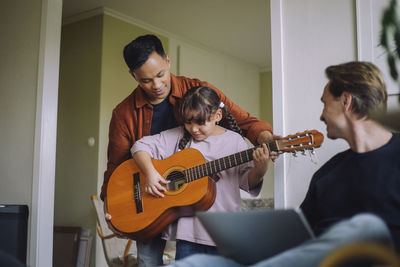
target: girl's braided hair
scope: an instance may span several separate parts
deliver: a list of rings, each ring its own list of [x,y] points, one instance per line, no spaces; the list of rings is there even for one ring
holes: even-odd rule
[[[179,116],[182,120],[183,123],[189,123],[193,121],[198,124],[202,125],[212,117],[217,111],[220,106],[221,101],[218,95],[212,88],[205,86],[199,86],[191,88],[187,91],[182,100],[179,112]],[[242,132],[235,119],[229,111],[226,105],[221,105],[225,115],[221,121],[221,124],[225,126],[225,127],[242,135]],[[189,141],[192,135],[184,128],[184,135],[179,143],[179,149],[184,149],[186,145]]]

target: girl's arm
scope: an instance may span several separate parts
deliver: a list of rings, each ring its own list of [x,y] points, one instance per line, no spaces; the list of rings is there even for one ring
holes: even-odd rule
[[[144,151],[138,151],[133,154],[133,158],[136,164],[144,174],[146,178],[145,192],[146,192],[156,197],[164,197],[165,194],[161,193],[166,191],[165,185],[169,182],[162,177],[155,168],[151,160],[150,154]]]
[[[145,136],[135,142],[131,149],[132,156],[135,161],[145,176],[146,178],[145,192],[146,192],[156,197],[162,197],[165,195],[161,192],[166,192],[165,186],[168,182],[157,172],[151,160],[153,158],[159,160],[165,159],[175,153],[178,149],[178,143],[183,134],[183,127],[177,127],[152,136]]]
[[[261,147],[256,149],[253,153],[253,157],[254,167],[249,171],[248,176],[249,189],[252,189],[256,187],[262,180],[264,176],[267,171],[270,157],[269,156],[269,152],[267,147],[264,143]]]

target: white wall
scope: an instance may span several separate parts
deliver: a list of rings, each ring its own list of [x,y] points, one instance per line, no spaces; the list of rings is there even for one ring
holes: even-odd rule
[[[334,1],[326,0],[271,0],[271,8],[273,33],[272,34],[273,79],[274,107],[273,106],[275,132],[285,135],[303,131],[307,129],[316,129],[326,135],[325,125],[319,119],[322,109],[320,98],[327,80],[323,71],[327,66],[357,59],[356,58],[355,16],[354,1],[346,0],[338,0]],[[333,141],[325,138],[323,145],[318,149],[316,159],[300,156],[296,158],[290,155],[280,158],[275,167],[275,187],[276,207],[295,207],[299,205],[305,196],[312,174],[333,155],[347,147],[346,142],[339,140]],[[281,28],[281,32],[274,32],[274,27]]]
[[[0,145],[2,149],[0,161],[0,203],[9,204],[27,204],[29,208],[29,224],[27,261],[29,266],[52,266],[54,172],[55,166],[55,142],[57,103],[59,41],[61,21],[61,0],[16,1],[0,1],[0,34],[4,37],[0,43],[0,53],[2,62],[0,66]]]

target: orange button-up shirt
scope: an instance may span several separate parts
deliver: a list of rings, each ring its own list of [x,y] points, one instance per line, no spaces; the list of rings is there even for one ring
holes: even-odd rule
[[[109,128],[109,140],[107,156],[108,156],[107,169],[104,174],[104,180],[101,191],[101,198],[103,201],[106,194],[106,187],[111,174],[118,165],[132,157],[130,150],[133,145],[136,141],[144,136],[150,135],[153,107],[147,99],[143,90],[138,86],[132,93],[114,108]],[[256,145],[258,135],[263,131],[270,131],[272,134],[272,129],[269,124],[254,117],[234,103],[219,90],[209,83],[195,79],[188,78],[171,74],[171,93],[169,97],[169,102],[173,105],[175,117],[177,117],[180,100],[189,89],[196,86],[207,86],[214,89],[235,119],[245,135],[252,143]]]

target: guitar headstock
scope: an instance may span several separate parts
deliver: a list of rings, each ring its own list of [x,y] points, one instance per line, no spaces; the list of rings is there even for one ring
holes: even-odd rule
[[[312,149],[320,147],[324,139],[324,135],[316,130],[310,130],[290,135],[289,135],[279,140],[276,140],[276,151],[287,152],[291,152],[295,153],[297,151],[314,150]]]

